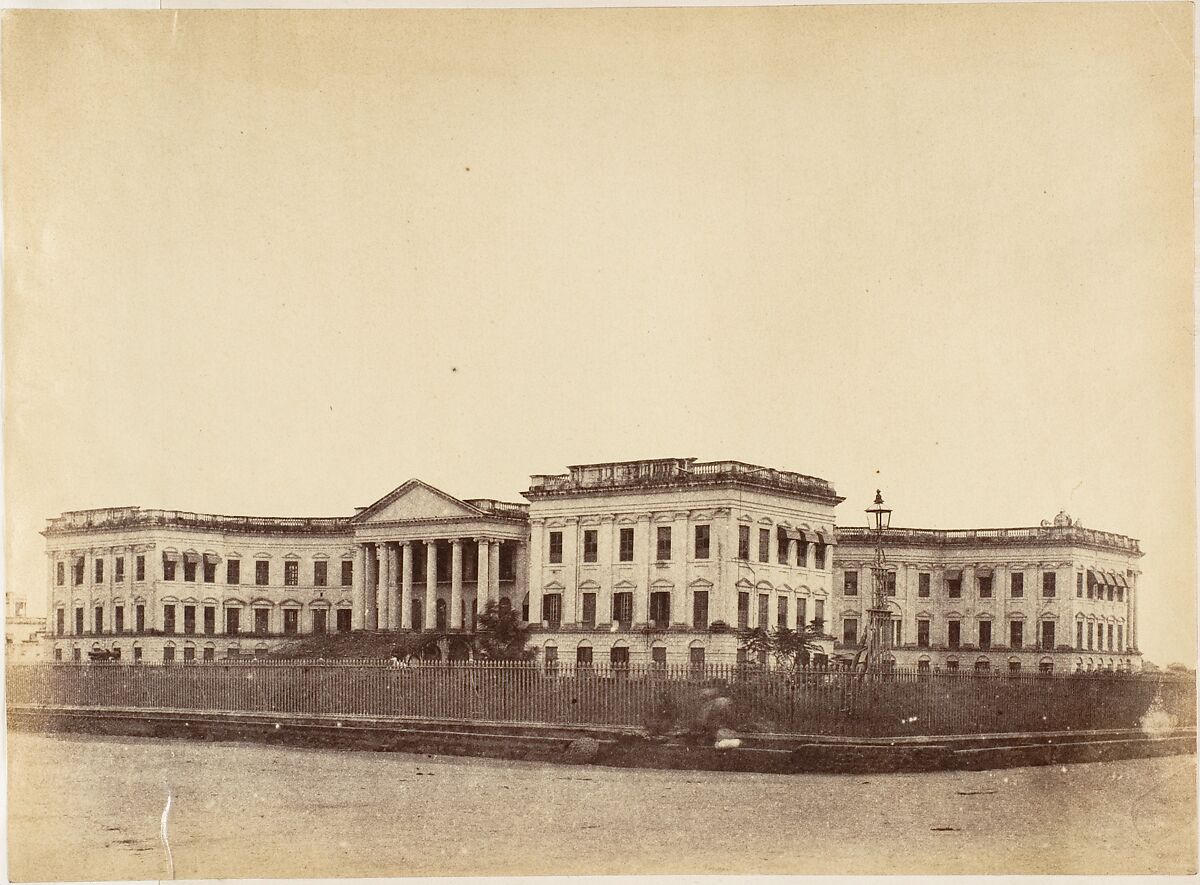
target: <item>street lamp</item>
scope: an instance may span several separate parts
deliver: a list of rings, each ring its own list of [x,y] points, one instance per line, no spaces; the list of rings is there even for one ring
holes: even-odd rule
[[[874,582],[872,604],[868,611],[866,672],[883,668],[891,638],[891,613],[886,594],[886,577],[883,535],[889,529],[892,510],[884,505],[881,492],[877,490],[873,506],[867,509],[869,528],[874,531],[875,545],[875,557],[873,571]]]

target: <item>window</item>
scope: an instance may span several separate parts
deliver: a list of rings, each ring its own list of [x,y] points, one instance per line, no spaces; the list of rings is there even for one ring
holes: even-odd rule
[[[655,627],[664,628],[669,626],[671,614],[671,594],[667,592],[652,592],[650,596],[650,620]]]
[[[140,582],[145,580],[145,555],[138,555],[135,560],[135,580]]]
[[[56,584],[60,586],[64,585],[65,581],[65,563],[60,561],[61,562],[56,563]],[[61,649],[57,650],[61,653]]]
[[[929,573],[919,573],[918,578],[918,597],[927,598],[931,596],[931,577]]]
[[[166,581],[172,581],[176,580],[176,562],[173,560],[164,558],[163,563],[163,579]]]
[[[1076,598],[1083,598],[1084,586],[1084,575],[1082,572],[1078,572],[1076,576]]]
[[[978,587],[978,596],[981,598],[992,598],[992,576],[981,576],[977,579]]]
[[[738,629],[743,630],[747,629],[749,622],[750,594],[747,592],[739,592],[738,597]]]
[[[1086,597],[1089,599],[1093,599],[1095,595],[1095,584],[1094,580],[1089,580],[1087,584],[1086,593]]]
[[[254,611],[254,632],[257,634],[266,634],[269,630],[269,609],[265,608],[256,608]]]
[[[163,613],[163,629],[165,633],[171,634],[175,633],[175,617],[176,611],[174,605],[169,604],[164,606]]]
[[[270,569],[270,563],[266,560],[257,560],[255,563],[255,584],[261,586],[269,585]]]
[[[858,618],[845,618],[843,621],[843,642],[846,644],[856,644],[858,640]]]
[[[1045,598],[1052,598],[1056,596],[1056,574],[1053,572],[1044,572],[1042,578],[1042,596]]]
[[[788,555],[789,541],[786,532],[783,528],[777,528],[777,560],[778,564],[788,564]]]
[[[346,633],[351,632],[352,626],[352,609],[338,609],[336,613],[336,630],[340,633]]]
[[[122,556],[117,556],[114,561],[114,580],[119,583],[123,583],[125,579],[125,558]]]
[[[694,555],[696,559],[709,559],[710,555],[710,525],[696,525],[694,528]]]
[[[779,596],[777,604],[777,626],[783,628],[788,627],[789,606],[789,602],[788,598],[784,596]]]
[[[818,599],[814,601],[814,613],[813,624],[823,624],[824,620],[824,606],[825,604],[823,599]]]
[[[896,597],[896,584],[897,576],[896,572],[889,571],[884,574],[884,582],[886,596]]]
[[[215,622],[216,610],[214,606],[205,606],[203,610],[203,631],[205,635],[211,635],[215,634]]]
[[[960,622],[957,620],[951,620],[947,622],[947,644],[949,648],[954,649],[959,648],[961,643],[960,639]]]
[[[769,562],[770,533],[769,529],[761,528],[759,532],[758,557],[758,561],[765,563]]]
[[[660,561],[667,561],[671,559],[671,527],[667,526],[661,526],[657,528],[656,537],[656,558]]]
[[[297,634],[299,625],[299,609],[284,609],[283,616],[283,632],[288,635]]]
[[[1008,670],[1010,674],[1018,674],[1021,670],[1021,665],[1019,661],[1008,661]]]
[[[328,582],[328,562],[324,560],[319,560],[314,562],[313,568],[314,570],[314,586],[321,587],[327,586]]]
[[[859,575],[857,571],[846,571],[844,575],[843,592],[845,596],[858,596],[858,583]]]
[[[796,565],[802,567],[807,567],[807,552],[809,545],[803,538],[797,542],[797,554]]]
[[[163,663],[173,663],[175,659],[175,648],[168,646],[163,648]]]
[[[544,649],[544,662],[547,669],[557,669],[558,665],[558,648],[554,645],[547,645]]]
[[[104,611],[103,606],[96,606],[94,610],[94,632],[99,633],[103,632]]]
[[[583,537],[583,561],[589,563],[595,563],[598,559],[598,531],[593,529],[584,530]]]
[[[184,622],[184,634],[194,634],[196,631],[196,606],[192,605],[185,605],[183,608]]]
[[[893,647],[900,647],[902,644],[902,620],[899,618],[893,618],[891,621],[891,629],[892,637],[891,642]],[[891,665],[895,665],[893,661]]]
[[[593,663],[593,650],[591,646],[578,646],[576,653],[576,666],[590,668]]]
[[[1123,625],[1118,624],[1116,627],[1116,650],[1121,652],[1125,651],[1123,632]]]
[[[961,577],[955,577],[953,578],[946,578],[947,594],[948,598],[961,598]]]
[[[74,562],[73,569],[73,581],[75,585],[82,585],[84,578],[84,560],[80,558]]]
[[[987,649],[991,647],[991,629],[992,625],[990,621],[979,621],[978,628],[979,648],[983,649]]]
[[[927,619],[919,619],[917,622],[917,646],[923,648],[929,647],[930,641],[930,621]]]
[[[62,657],[62,648],[54,648],[54,660],[61,662],[63,658]]]
[[[631,562],[634,558],[634,528],[621,528],[619,536],[619,561],[624,562]]]
[[[226,582],[230,585],[236,585],[240,584],[240,559],[228,559],[226,572],[227,570]]]
[[[616,646],[610,649],[610,664],[614,667],[627,667],[629,663],[629,651],[628,647],[622,646]]]
[[[550,629],[557,629],[561,623],[561,604],[562,598],[560,593],[542,595],[542,621],[546,623]]]
[[[183,649],[183,663],[194,663],[195,657],[195,651],[194,647],[188,646]]]
[[[562,531],[551,531],[549,534],[549,563],[562,563]]]
[[[78,663],[81,659],[81,649],[77,647],[72,650],[72,660]]]
[[[1081,651],[1084,647],[1084,621],[1076,621],[1076,649]]]
[[[739,525],[739,534],[738,559],[748,561],[750,558],[750,527],[746,525]]]
[[[211,561],[206,558],[203,563],[203,581],[206,583],[215,583],[216,565],[215,561]]]
[[[769,627],[769,608],[770,598],[769,594],[760,594],[758,598],[758,616],[756,626],[764,630]]]
[[[631,592],[615,592],[612,598],[612,604],[613,608],[612,615],[613,622],[618,624],[621,629],[629,629],[632,623],[633,611],[633,597]]]
[[[1010,621],[1010,632],[1009,647],[1016,649],[1023,648],[1023,621]]]
[[[104,579],[104,559],[97,557],[94,562],[94,583],[103,583]]]
[[[917,666],[918,673],[928,674],[930,670],[930,662],[927,658],[918,659]]]
[[[979,660],[975,662],[974,669],[977,674],[990,672],[990,661],[985,659],[983,660]]]
[[[1041,661],[1038,666],[1039,673],[1046,674],[1053,673],[1053,663],[1050,661]]]
[[[135,628],[136,632],[141,633],[145,632],[145,604],[140,604],[135,607]]]
[[[825,568],[827,544],[822,543],[815,544],[815,561],[814,568],[817,570],[824,570]]]
[[[353,586],[354,564],[353,560],[346,559],[341,561],[341,586]]]
[[[807,608],[807,599],[802,597],[797,600],[797,630],[801,630],[806,626]]]
[[[240,609],[236,608],[227,608],[225,612],[225,632],[228,634],[238,634],[240,631]]]
[[[1011,598],[1022,598],[1024,595],[1024,572],[1015,572],[1010,575],[1010,594]]]
[[[328,612],[323,609],[313,610],[312,617],[312,633],[321,635],[326,634],[328,629],[327,620]]]
[[[707,591],[694,591],[693,596],[693,626],[697,629],[706,629],[708,626],[708,611],[709,595]]]
[[[284,562],[284,582],[285,586],[298,586],[298,561],[293,560],[289,560]]]
[[[582,595],[582,624],[589,627],[594,627],[596,623],[596,594],[589,592]]]
[[[196,582],[196,568],[197,564],[196,560],[185,558],[183,563],[184,567],[184,580],[187,582]]]
[[[956,660],[948,660],[946,663],[946,669],[949,671],[959,671],[959,662]]]
[[[76,607],[74,614],[74,634],[84,634],[84,609],[81,607]]]
[[[214,661],[215,657],[215,649],[211,647],[207,647],[203,649],[203,661],[208,662]]]
[[[695,646],[689,649],[689,665],[693,668],[702,668],[705,663],[705,650],[703,647]]]
[[[1041,621],[1042,648],[1045,650],[1053,650],[1055,646],[1055,621]]]
[[[1116,589],[1116,602],[1124,602],[1124,588],[1119,585]]]
[[[1114,601],[1114,595],[1115,587],[1110,585],[1107,588],[1107,592],[1106,597],[1107,601]]]
[[[65,631],[65,610],[61,608],[56,611],[56,635],[64,635]]]

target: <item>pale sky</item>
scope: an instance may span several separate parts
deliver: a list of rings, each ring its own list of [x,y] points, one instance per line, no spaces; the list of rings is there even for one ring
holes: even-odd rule
[[[1088,525],[1142,539],[1141,647],[1159,665],[1196,658],[1192,265],[1192,8],[1186,4],[465,12],[9,13],[3,17],[7,581],[45,610],[44,520],[65,510],[130,504],[232,514],[347,515],[415,475],[457,496],[519,500],[530,475],[595,461],[657,457],[745,460],[827,477],[845,497],[837,522],[858,525],[877,485],[895,509],[895,525],[942,527],[1029,526],[1065,509]]]

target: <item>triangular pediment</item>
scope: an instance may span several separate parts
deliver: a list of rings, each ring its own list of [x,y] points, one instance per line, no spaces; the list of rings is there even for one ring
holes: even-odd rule
[[[356,524],[363,525],[415,520],[480,516],[481,511],[417,479],[411,479],[359,513],[351,520]]]

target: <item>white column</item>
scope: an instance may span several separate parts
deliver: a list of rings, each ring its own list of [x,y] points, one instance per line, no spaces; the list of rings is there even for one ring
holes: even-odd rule
[[[518,616],[529,586],[528,577],[528,568],[526,541],[522,540],[514,542],[514,572],[513,607]]]
[[[614,565],[617,558],[616,546],[619,536],[616,531],[615,518],[612,514],[601,516],[601,523],[598,529],[598,540],[597,559],[600,566],[599,582],[601,586],[596,596],[596,625],[610,623],[612,612],[612,588],[614,581]]]
[[[382,542],[377,545],[380,572],[377,591],[378,619],[379,629],[388,629],[390,625],[390,591],[392,580],[390,547],[386,542]]]
[[[401,614],[401,606],[398,589],[400,581],[400,551],[398,546],[392,542],[387,545],[389,560],[389,568],[390,580],[388,586],[389,614],[387,625],[389,630],[395,631],[400,628]]]
[[[641,579],[633,595],[633,606],[632,621],[634,626],[647,624],[648,614],[647,610],[650,578],[652,566],[654,540],[651,536],[654,526],[650,514],[640,514],[637,519],[634,541],[634,554],[635,564],[640,566],[639,572]]]
[[[489,573],[488,600],[498,603],[500,596],[500,564],[501,540],[495,540],[490,544],[489,557]]]
[[[378,630],[377,587],[379,574],[377,551],[375,545],[369,545],[366,554],[365,595],[364,620],[364,628],[368,630]]]
[[[529,620],[531,624],[540,625],[542,618],[542,608],[541,593],[545,582],[543,574],[544,562],[544,521],[540,519],[530,519],[529,557],[528,564]]]
[[[462,572],[463,564],[462,553],[462,539],[456,538],[451,541],[451,596],[450,601],[449,624],[452,629],[462,629],[464,625],[462,616],[463,600]]]
[[[489,540],[485,538],[476,538],[477,552],[476,597],[476,609],[480,614],[486,609],[488,601],[488,593],[490,585],[489,566],[491,561]]]
[[[437,595],[436,591],[437,573],[437,551],[436,540],[426,540],[426,588],[424,609],[425,631],[432,631],[436,629],[436,603]]]
[[[413,542],[405,541],[401,546],[401,558],[400,625],[402,629],[409,630],[413,629],[412,614],[413,584]]]

